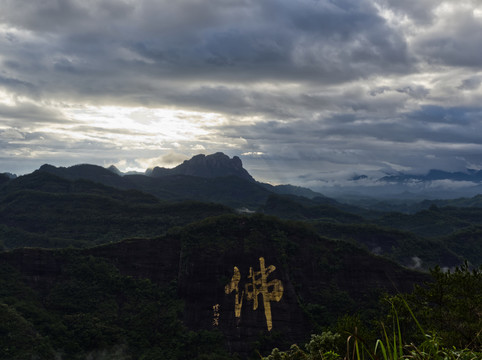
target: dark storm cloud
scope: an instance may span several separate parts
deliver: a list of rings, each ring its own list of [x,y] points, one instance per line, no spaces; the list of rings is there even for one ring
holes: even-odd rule
[[[397,115],[396,119],[376,118],[361,118],[351,114],[339,115],[318,122],[317,126],[305,120],[301,120],[288,123],[272,121],[237,127],[221,128],[220,131],[234,138],[240,136],[253,143],[264,143],[250,151],[272,154],[272,158],[298,160],[305,165],[304,172],[300,171],[300,176],[319,178],[313,172],[317,165],[329,163],[344,167],[342,175],[347,176],[356,170],[363,171],[375,167],[379,168],[378,176],[382,176],[383,172],[393,173],[401,168],[418,173],[427,172],[427,162],[431,167],[448,168],[452,170],[463,170],[468,163],[477,163],[477,156],[482,150],[479,135],[482,131],[480,120],[482,108],[447,108],[428,106],[419,111]],[[330,178],[335,174],[325,174],[320,177]]]
[[[407,87],[399,88],[397,90],[398,92],[405,93],[414,98],[419,99],[425,98],[429,93],[430,91],[426,88],[422,86],[405,86]]]
[[[35,85],[32,84],[21,80],[2,76],[0,74],[0,87],[3,87],[14,90],[15,92],[22,93],[26,93],[34,96],[36,95],[38,91]]]
[[[336,143],[339,148],[348,148],[355,143],[357,147],[366,148],[377,147],[381,144],[391,143],[406,146],[412,144],[421,151],[424,143],[441,145],[447,143],[470,147],[470,144],[478,144],[480,140],[479,134],[482,130],[480,119],[482,115],[482,109],[451,108],[447,109],[439,107],[426,107],[419,111],[399,115],[395,119],[365,118],[357,117],[351,114],[339,115],[319,121],[317,125],[305,120],[293,121],[288,123],[279,121],[262,122],[252,125],[222,127],[218,130],[231,137],[241,136],[247,139],[259,141],[263,139],[274,142],[278,140],[282,143],[298,143],[305,147],[307,152],[313,152],[313,145],[320,144],[324,142]],[[370,139],[364,146],[363,143],[365,139]]]
[[[71,122],[59,112],[54,109],[50,109],[45,106],[41,106],[34,103],[21,101],[17,101],[13,104],[9,105],[0,104],[0,123],[19,128],[32,126],[40,124],[66,124]]]
[[[125,93],[132,83],[142,82],[150,85],[154,92],[159,89],[161,100],[164,89],[144,77],[155,76],[160,82],[171,81],[173,86],[182,86],[184,81],[234,81],[242,83],[278,79],[334,83],[352,80],[377,73],[404,72],[409,69],[410,61],[405,40],[380,17],[369,1],[342,1],[338,2],[288,1],[238,2],[220,1],[207,5],[199,1],[155,2],[125,2],[101,1],[89,3],[78,1],[49,1],[41,2],[19,1],[3,1],[3,21],[18,30],[32,31],[31,38],[22,38],[22,34],[9,35],[16,38],[17,46],[4,46],[12,51],[4,61],[15,74],[14,64],[33,85],[43,87],[44,91],[69,90],[88,97],[93,87],[98,89],[97,96]],[[28,54],[35,54],[36,66],[26,59]],[[124,79],[124,84],[118,82],[119,78]]]
[[[482,77],[480,76],[475,76],[465,79],[463,79],[461,84],[458,88],[458,89],[465,90],[475,90],[479,88],[482,82]]]

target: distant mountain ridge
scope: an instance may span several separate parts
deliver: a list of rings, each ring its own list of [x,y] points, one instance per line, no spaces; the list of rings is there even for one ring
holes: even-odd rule
[[[466,172],[450,172],[434,169],[432,169],[425,175],[406,174],[402,173],[395,175],[386,176],[379,179],[379,181],[390,182],[424,181],[422,182],[429,181],[445,180],[458,181],[467,181],[477,183],[482,183],[482,170],[467,169]]]
[[[379,202],[375,203],[368,200],[355,202],[347,201],[348,206],[332,198],[307,188],[287,184],[283,185],[273,185],[256,181],[243,166],[241,159],[235,155],[232,159],[222,152],[209,155],[199,154],[171,169],[156,167],[145,172],[122,172],[113,165],[106,168],[97,165],[81,164],[68,167],[56,167],[48,164],[42,165],[38,171],[45,172],[70,180],[87,180],[124,190],[133,189],[153,195],[162,200],[175,201],[190,200],[219,203],[235,208],[246,208],[251,211],[265,205],[268,198],[274,194],[301,197],[315,201],[317,205],[330,205],[347,211],[365,216],[364,212],[359,211],[361,207],[367,210],[382,211],[397,211],[412,213],[428,208],[433,204],[439,206],[482,207],[480,196],[474,196],[469,193],[475,191],[480,187],[482,193],[482,171],[470,169],[465,172],[449,172],[433,169],[425,175],[398,174],[384,177],[378,180],[381,189],[385,186],[404,187],[410,190],[433,191],[425,198],[420,195],[418,200],[411,198],[412,193],[400,193],[400,200],[412,199],[411,203]],[[443,199],[446,192],[445,183],[449,184],[463,182],[462,189],[470,189],[467,194],[463,193],[457,198],[448,200],[435,200],[437,193]],[[14,174],[0,174],[0,186],[8,183],[15,179]],[[438,180],[442,183],[441,187],[433,186]],[[358,179],[366,179],[361,174]]]
[[[338,203],[335,201],[309,189],[290,185],[272,185],[257,182],[243,166],[241,159],[235,155],[232,159],[223,153],[219,152],[211,155],[199,154],[171,169],[159,167],[149,169],[144,173],[123,173],[113,165],[106,168],[97,165],[81,164],[68,167],[57,167],[47,164],[41,166],[38,171],[45,172],[73,181],[81,179],[96,182],[124,190],[133,189],[145,192],[164,200],[176,201],[185,200],[192,200],[219,203],[233,207],[248,207],[255,208],[263,204],[271,194],[291,195],[302,196],[312,199],[316,198],[320,201],[326,201],[332,203]]]
[[[451,199],[463,197],[472,197],[482,193],[482,170],[472,169],[467,169],[459,171],[448,171],[437,169],[432,169],[425,173],[392,172],[381,175],[377,175],[357,174],[348,179],[344,186],[321,187],[319,190],[332,197],[339,199],[344,199],[348,202],[355,198],[368,200],[368,204],[371,199],[377,199],[418,202],[428,199]]]

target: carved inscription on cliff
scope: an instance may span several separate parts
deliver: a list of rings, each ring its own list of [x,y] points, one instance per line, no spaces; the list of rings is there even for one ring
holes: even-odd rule
[[[283,295],[283,285],[281,281],[277,279],[273,279],[269,280],[268,278],[277,268],[273,265],[265,266],[265,258],[259,257],[259,271],[254,271],[251,266],[244,289],[240,289],[241,274],[238,268],[234,266],[232,279],[225,287],[225,293],[230,294],[234,292],[235,312],[235,318],[239,321],[241,317],[241,313],[243,305],[243,299],[253,302],[253,310],[257,310],[260,301],[263,304],[268,332],[272,329],[271,301],[279,302]]]

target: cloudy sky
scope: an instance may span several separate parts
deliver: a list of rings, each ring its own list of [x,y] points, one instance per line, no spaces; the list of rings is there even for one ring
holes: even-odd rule
[[[231,156],[240,156],[246,168],[257,180],[315,186],[364,174],[375,177],[398,172],[423,173],[433,168],[451,171],[482,167],[482,0],[474,0],[34,0],[0,0],[0,172],[27,173],[46,163],[62,167],[84,162],[106,166],[114,163],[120,170],[143,170],[154,165],[171,167],[196,154],[221,151]]]

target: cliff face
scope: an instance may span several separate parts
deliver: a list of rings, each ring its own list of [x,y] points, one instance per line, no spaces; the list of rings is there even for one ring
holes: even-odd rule
[[[247,354],[252,350],[252,344],[263,337],[275,333],[279,335],[279,340],[286,344],[304,341],[309,333],[310,325],[301,310],[296,292],[288,272],[272,247],[258,247],[247,250],[245,241],[240,241],[228,250],[208,254],[197,251],[193,254],[181,256],[180,270],[179,293],[186,303],[184,322],[190,327],[196,329],[220,329],[225,336],[229,352]]]
[[[322,323],[324,314],[341,315],[349,309],[341,307],[338,297],[362,307],[364,300],[376,291],[410,291],[413,285],[427,279],[425,275],[403,269],[388,261],[374,257],[347,244],[334,242],[319,237],[302,227],[263,217],[249,217],[227,216],[190,226],[178,233],[155,239],[134,239],[90,249],[68,251],[79,255],[103,258],[116,267],[122,274],[150,280],[161,287],[177,282],[178,295],[185,303],[183,321],[192,330],[220,330],[224,336],[226,346],[231,352],[246,355],[252,353],[255,341],[258,348],[264,346],[260,342],[263,338],[276,336],[277,346],[306,340],[310,335],[313,323],[308,322],[307,314],[301,307],[316,304],[325,308],[328,312],[311,318]],[[19,270],[25,283],[46,297],[60,278],[65,277],[63,255],[67,250],[59,251],[33,249],[23,249],[0,254],[0,263],[6,263]]]

